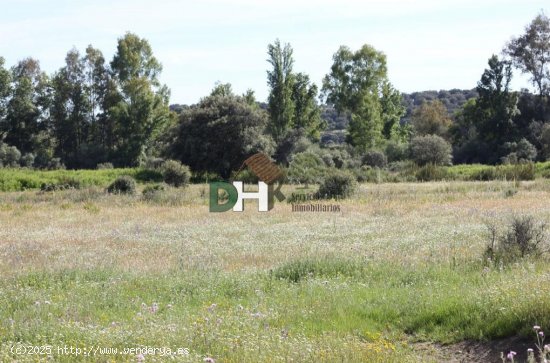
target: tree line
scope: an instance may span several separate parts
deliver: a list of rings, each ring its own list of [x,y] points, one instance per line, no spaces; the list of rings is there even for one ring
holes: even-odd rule
[[[230,84],[218,83],[211,92],[194,105],[169,105],[170,90],[158,81],[162,68],[147,41],[129,32],[118,40],[117,49],[111,61],[106,61],[101,51],[89,45],[83,53],[74,48],[67,53],[64,66],[50,76],[43,72],[37,59],[27,58],[8,69],[0,56],[0,162],[4,166],[20,166],[42,168],[94,168],[99,164],[111,163],[115,166],[135,166],[156,158],[175,159],[189,166],[196,173],[212,173],[227,179],[246,157],[256,152],[264,152],[284,166],[301,159],[301,168],[321,159],[328,166],[386,164],[371,160],[403,161],[411,159],[428,163],[518,163],[550,158],[549,94],[550,90],[550,20],[541,12],[525,29],[524,33],[505,44],[501,54],[491,56],[476,88],[468,92],[442,91],[436,94],[418,93],[403,95],[390,82],[384,53],[367,44],[356,50],[343,46],[334,53],[332,65],[320,88],[312,82],[307,73],[295,71],[292,47],[277,40],[268,46],[267,84],[270,92],[266,103],[258,103],[251,89],[241,95],[234,93]],[[514,69],[529,76],[536,92],[510,90],[510,84]],[[431,155],[444,155],[439,158],[423,158]],[[346,133],[337,134],[343,126]]]
[[[25,160],[24,165],[42,168],[55,168],[63,164],[70,168],[94,168],[98,163],[111,162],[118,166],[135,165],[143,152],[174,116],[168,109],[169,89],[159,83],[158,76],[163,68],[153,55],[149,42],[129,33],[118,40],[117,50],[111,62],[107,63],[101,51],[89,45],[83,54],[74,48],[67,53],[64,66],[51,76],[42,71],[38,60],[31,58],[23,59],[10,69],[5,68],[4,59],[0,57],[0,137],[4,149],[17,150]]]

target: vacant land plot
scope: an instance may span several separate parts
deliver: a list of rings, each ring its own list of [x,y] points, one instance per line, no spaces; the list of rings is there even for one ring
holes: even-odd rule
[[[293,213],[290,204],[280,203],[269,213],[259,213],[252,202],[243,213],[208,213],[206,185],[196,185],[147,200],[139,196],[107,196],[99,188],[44,193],[33,191],[0,194],[0,361],[109,361],[148,362],[181,361],[255,362],[322,361],[350,362],[441,361],[454,352],[446,345],[475,341],[483,346],[467,358],[473,360],[495,339],[530,335],[533,324],[550,328],[550,266],[544,258],[522,260],[502,267],[485,263],[483,255],[487,242],[487,223],[504,224],[514,215],[532,215],[544,222],[550,218],[550,181],[540,180],[529,182],[453,182],[362,185],[354,200],[340,201],[340,213]],[[478,357],[480,361],[499,360],[498,353],[489,351],[489,358]],[[29,355],[29,348],[49,345],[41,350]],[[142,350],[122,351],[134,347]]]

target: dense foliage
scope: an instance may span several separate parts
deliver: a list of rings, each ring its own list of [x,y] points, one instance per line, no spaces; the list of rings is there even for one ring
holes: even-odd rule
[[[234,93],[230,84],[218,83],[209,95],[193,105],[169,105],[170,90],[158,80],[163,67],[155,57],[148,41],[129,32],[120,38],[112,60],[108,62],[101,51],[89,45],[82,54],[74,48],[67,53],[64,66],[50,76],[42,71],[38,60],[27,57],[8,69],[0,56],[0,168],[85,169],[140,166],[157,171],[166,158],[185,164],[169,171],[193,181],[217,178],[227,179],[239,169],[246,158],[257,152],[266,153],[282,166],[288,167],[293,180],[302,183],[317,182],[326,168],[347,169],[360,180],[373,180],[373,168],[392,170],[396,164],[415,162],[418,166],[455,163],[520,164],[547,160],[550,156],[550,109],[549,105],[550,19],[541,12],[525,29],[525,33],[514,38],[503,47],[502,57],[492,55],[475,88],[471,90],[429,91],[401,94],[389,81],[386,54],[366,43],[355,51],[342,45],[333,56],[333,63],[321,86],[323,104],[319,104],[318,87],[306,73],[294,71],[294,54],[292,46],[276,40],[267,49],[269,95],[266,103],[257,102],[252,89],[240,96]],[[510,85],[515,69],[530,76],[535,92],[511,90]],[[437,174],[431,165],[421,170],[422,178]]]

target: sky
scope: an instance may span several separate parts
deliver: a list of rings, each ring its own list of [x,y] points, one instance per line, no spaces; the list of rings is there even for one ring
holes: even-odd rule
[[[333,55],[342,44],[355,50],[368,43],[386,54],[389,80],[402,92],[459,88],[470,89],[475,87],[492,54],[499,54],[506,42],[522,33],[525,27],[541,10],[550,13],[549,0],[463,0],[459,1],[429,0],[375,0],[371,1],[333,0],[304,1],[300,0],[147,0],[0,0],[0,54],[10,67],[23,58],[31,56],[39,60],[44,71],[52,73],[63,66],[66,53],[74,47],[83,52],[88,44],[100,49],[109,61],[113,56],[118,38],[130,31],[149,41],[156,57],[163,65],[161,79],[171,90],[171,103],[191,104],[208,94],[217,82],[231,83],[235,92],[243,93],[248,89],[254,90],[259,101],[265,101],[269,92],[267,84],[267,45],[277,39],[284,43],[290,43],[294,50],[294,71],[307,73],[320,88],[323,76],[330,71]],[[512,88],[531,87],[527,77],[515,71]]]

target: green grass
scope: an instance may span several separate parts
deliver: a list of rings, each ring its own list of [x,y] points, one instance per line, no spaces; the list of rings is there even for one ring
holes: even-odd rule
[[[46,193],[33,191],[0,193],[0,361],[39,361],[38,356],[16,356],[10,350],[16,344],[86,347],[152,347],[189,348],[190,354],[179,361],[199,361],[212,356],[219,362],[295,361],[362,362],[436,362],[446,360],[436,351],[418,351],[416,342],[451,343],[469,340],[485,341],[517,335],[530,336],[535,323],[550,329],[550,268],[547,259],[527,259],[507,266],[486,268],[482,258],[487,239],[485,222],[494,219],[503,223],[515,213],[533,214],[540,220],[550,219],[550,181],[542,179],[524,182],[462,182],[363,184],[354,199],[341,201],[341,213],[293,213],[288,203],[278,203],[270,213],[257,213],[252,202],[243,213],[208,214],[204,185],[193,185],[185,189],[167,189],[163,199],[147,199],[137,196],[108,195],[97,188]],[[53,354],[55,362],[136,362],[135,355],[78,357]],[[165,357],[147,355],[146,363],[168,361]],[[283,191],[287,196],[298,189],[287,185]],[[517,191],[512,195],[505,194],[511,187]]]
[[[57,184],[61,183],[65,180],[70,179],[80,182],[82,187],[96,186],[101,187],[105,187],[119,176],[128,174],[140,182],[161,181],[162,179],[159,173],[137,168],[127,168],[125,169],[80,170],[55,170],[49,171],[41,170],[19,169],[0,169],[0,191],[4,192],[15,191],[19,191],[31,189],[39,189],[43,183],[50,184]]]
[[[484,180],[532,180],[536,177],[550,178],[550,161],[532,164],[522,165],[510,165],[492,166],[476,164],[464,165],[456,165],[448,167],[432,167],[427,174],[423,168],[414,167],[396,172],[390,172],[386,170],[377,170],[357,171],[361,182],[394,182],[444,180],[469,181]],[[6,192],[39,189],[43,183],[48,184],[60,184],[67,180],[77,181],[83,187],[95,186],[100,187],[106,187],[120,175],[130,175],[140,183],[159,182],[163,180],[159,172],[138,168],[107,169],[97,170],[35,170],[22,168],[20,169],[0,169],[0,192]],[[196,174],[192,179],[196,182],[203,180]]]

